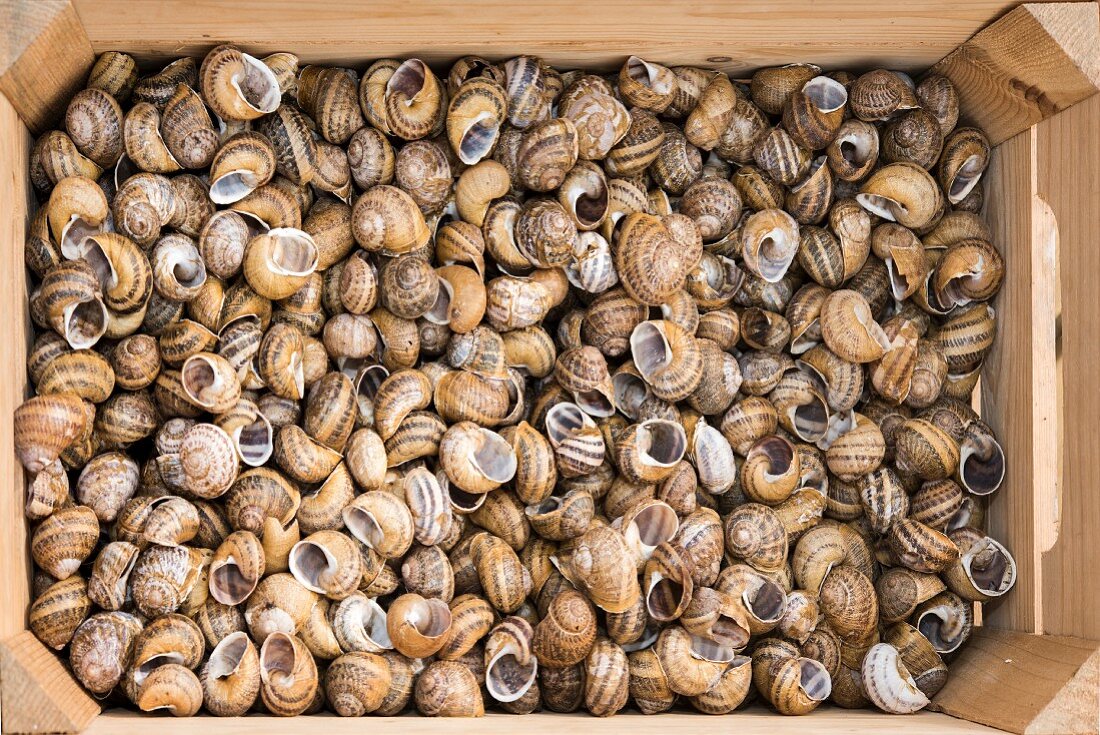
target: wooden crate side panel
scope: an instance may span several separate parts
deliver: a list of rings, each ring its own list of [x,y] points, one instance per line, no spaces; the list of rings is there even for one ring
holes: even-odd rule
[[[1097,418],[1100,414],[1100,388],[1096,382],[1100,363],[1100,237],[1100,98],[1093,98],[1037,126],[1038,193],[1050,206],[1059,232],[1061,310],[1061,371],[1064,390],[1062,460],[1064,474],[1061,498],[1061,527],[1057,539],[1042,558],[1043,628],[1048,633],[1100,639],[1100,586],[1097,582],[1097,571],[1100,567],[1100,489],[1097,482]]]
[[[1041,570],[1042,540],[1057,517],[1046,507],[1056,492],[1054,417],[1056,413],[1056,395],[1046,382],[1054,371],[1054,333],[1052,252],[1035,247],[1035,229],[1044,218],[1044,208],[1035,199],[1035,135],[1030,129],[997,146],[986,175],[988,220],[996,243],[1006,259],[1006,276],[1001,290],[994,303],[999,332],[984,365],[981,382],[982,414],[998,436],[1008,459],[1005,483],[989,505],[988,531],[1008,546],[1018,562],[1017,586],[1005,598],[984,606],[983,619],[992,626],[1030,633],[1042,633]]]
[[[941,0],[919,0],[891,5],[888,13],[874,0],[851,0],[841,3],[817,3],[806,0],[779,0],[767,3],[693,3],[664,0],[617,0],[579,5],[573,0],[547,0],[518,3],[507,0],[473,0],[465,3],[410,0],[365,3],[352,0],[308,4],[292,0],[242,0],[229,4],[214,0],[166,0],[145,4],[135,13],[130,0],[73,0],[96,53],[120,48],[147,60],[201,54],[217,42],[234,41],[260,52],[292,51],[310,63],[342,63],[360,67],[364,58],[416,55],[432,63],[448,62],[467,53],[504,59],[521,53],[540,54],[556,66],[614,68],[634,52],[668,64],[704,64],[740,74],[767,65],[809,60],[832,68],[884,66],[919,71],[933,64],[1016,3],[1006,0],[974,0],[964,3]]]
[[[491,713],[475,721],[451,718],[429,718],[412,715],[390,718],[343,718],[327,715],[286,718],[208,718],[186,719],[158,718],[155,725],[156,735],[191,735],[204,729],[215,729],[221,735],[305,735],[319,731],[331,735],[361,735],[364,731],[399,735],[514,735],[519,729],[530,735],[556,735],[571,728],[589,735],[620,735],[627,732],[637,735],[698,735],[709,732],[734,732],[738,735],[780,735],[804,730],[819,735],[964,735],[995,735],[996,731],[984,726],[940,714],[922,712],[912,716],[897,716],[869,710],[845,710],[834,707],[823,708],[802,719],[783,718],[759,704],[726,716],[710,717],[684,710],[648,717],[629,709],[609,718],[596,718],[586,713],[560,714],[541,712],[518,719],[514,715]],[[90,726],[85,735],[148,735],[151,729],[148,715],[109,709]]]
[[[1097,732],[1100,722],[1100,642],[1068,637],[1031,635],[979,627],[961,652],[951,662],[948,682],[933,701],[932,709],[1015,733],[1086,735]]]
[[[31,327],[27,313],[28,288],[23,261],[23,251],[32,196],[27,172],[31,139],[15,108],[0,95],[0,313],[5,315],[4,345],[0,353],[0,369],[4,377],[0,384],[0,529],[0,580],[0,640],[24,630],[29,596],[30,565],[27,544],[27,527],[23,511],[24,493],[24,474],[14,452],[12,420],[14,410],[27,395],[26,349]]]
[[[1068,2],[1062,3],[1021,5],[965,43],[933,67],[934,71],[949,77],[959,89],[962,120],[981,127],[995,145],[1052,115],[1094,94],[1100,86],[1100,16],[1096,2]]]
[[[0,89],[34,133],[42,132],[62,115],[69,98],[82,87],[93,60],[91,45],[69,0],[5,0],[0,7]],[[132,15],[142,15],[131,10]]]

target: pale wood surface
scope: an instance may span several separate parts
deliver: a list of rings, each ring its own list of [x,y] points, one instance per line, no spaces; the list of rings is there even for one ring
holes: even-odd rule
[[[736,733],[740,735],[778,735],[801,732],[817,735],[972,735],[992,735],[997,732],[986,727],[943,715],[925,712],[910,716],[898,716],[866,711],[850,711],[829,707],[800,718],[783,718],[759,706],[754,706],[745,711],[718,717],[682,712],[645,716],[635,711],[621,713],[608,718],[596,718],[586,714],[562,714],[542,713],[520,716],[493,713],[475,720],[465,719],[428,718],[412,715],[393,718],[341,718],[329,715],[286,719],[253,717],[224,719],[200,718],[191,720],[162,718],[151,724],[148,716],[120,710],[108,710],[87,729],[86,735],[187,735],[206,730],[224,735],[303,735],[307,733],[323,733],[327,735],[359,735],[365,732],[390,733],[397,735],[516,735],[561,735],[570,731],[594,735],[702,735],[706,733]]]
[[[80,688],[55,655],[42,645],[32,633],[25,631],[0,643],[0,674],[3,678],[2,700],[3,704],[2,728],[4,733],[60,733],[80,732],[90,724],[100,711],[99,705]]]
[[[92,50],[74,10],[68,0],[0,0],[0,90],[17,109],[22,119],[36,132],[41,132],[64,112],[64,104],[83,85],[93,60]]]
[[[675,0],[610,0],[582,3],[572,0],[440,2],[436,0],[388,0],[367,3],[350,0],[311,3],[298,0],[164,0],[142,4],[139,12],[131,0],[73,0],[96,53],[119,48],[149,60],[203,53],[218,41],[236,41],[256,51],[293,51],[309,62],[360,64],[366,58],[418,55],[431,62],[447,61],[468,53],[503,58],[522,53],[539,54],[560,66],[617,66],[633,52],[670,64],[707,64],[737,73],[771,64],[808,60],[834,67],[882,65],[918,70],[933,64],[1016,3],[1001,0],[917,0],[886,4],[872,0],[817,2],[810,0],[687,2]]]
[[[1023,4],[961,46],[932,69],[951,78],[960,90],[962,118],[980,126],[995,144],[1094,94],[1100,84],[1100,21],[1096,2]]]
[[[1100,642],[1068,637],[1030,635],[979,627],[951,665],[948,682],[933,702],[933,709],[1016,733],[1035,732],[1095,733],[1100,725],[1100,711],[1097,707],[1100,683],[1094,670],[1098,666]],[[1059,722],[1068,728],[1062,731],[1043,729],[1043,721],[1035,723],[1041,713],[1047,725],[1057,727]]]
[[[26,306],[28,295],[23,258],[23,251],[31,193],[27,172],[31,139],[13,107],[0,95],[0,311],[9,328],[0,353],[0,371],[4,376],[0,383],[0,529],[0,631],[0,640],[24,630],[26,611],[29,600],[29,558],[23,506],[23,471],[14,453],[12,418],[15,407],[23,400],[27,392],[26,363],[26,341],[31,330]]]
[[[1054,372],[1053,270],[1048,264],[1049,251],[1034,247],[1034,134],[1028,130],[997,146],[984,179],[988,194],[986,215],[996,244],[1006,259],[1006,273],[1002,288],[994,303],[998,325],[996,341],[986,359],[981,382],[983,418],[991,425],[1003,446],[1008,461],[1005,483],[991,501],[987,520],[990,533],[1010,547],[1018,564],[1017,584],[1009,596],[985,607],[985,620],[997,627],[1032,633],[1042,632],[1041,553],[1040,538],[1053,520],[1051,511],[1045,511],[1044,499],[1055,498],[1056,480],[1054,421],[1056,398],[1045,382]]]
[[[1100,389],[1096,386],[1100,359],[1100,290],[1096,289],[1100,268],[1100,122],[1100,98],[1094,98],[1042,123],[1037,129],[1038,192],[1050,206],[1058,223],[1060,246],[1062,379],[1065,397],[1063,457],[1064,475],[1061,513],[1062,523],[1057,542],[1043,557],[1042,580],[1045,632],[1100,639],[1100,584],[1096,583],[1100,562],[1100,489],[1097,485],[1097,418],[1100,414]]]

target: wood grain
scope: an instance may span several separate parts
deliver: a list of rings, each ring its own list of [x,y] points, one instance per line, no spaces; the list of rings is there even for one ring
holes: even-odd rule
[[[83,85],[93,60],[92,49],[74,10],[68,0],[0,0],[0,90],[15,107],[20,116],[35,133],[43,131],[63,113],[68,100]]]
[[[27,172],[31,143],[31,138],[12,106],[0,95],[0,245],[0,312],[6,315],[9,331],[0,354],[0,369],[5,377],[0,383],[0,529],[0,580],[0,640],[24,630],[26,611],[29,601],[30,566],[23,503],[24,474],[14,452],[12,421],[14,409],[27,396],[26,351],[30,328],[27,306],[28,291],[23,259],[23,246],[32,198]]]
[[[1100,665],[1100,642],[1069,637],[1037,636],[979,627],[966,645],[952,662],[948,682],[934,700],[932,709],[1015,733],[1057,732],[1063,735],[1096,733],[1100,722],[1100,711],[1097,707],[1099,678],[1094,670]],[[1045,730],[1040,728],[1065,726],[1064,730]]]
[[[1005,281],[993,304],[997,314],[998,334],[984,365],[981,383],[983,416],[999,437],[1008,460],[1005,482],[989,507],[988,525],[991,535],[1007,544],[1018,562],[1017,585],[1009,595],[984,607],[984,619],[993,626],[1031,633],[1042,633],[1042,603],[1041,564],[1042,542],[1056,521],[1056,508],[1050,508],[1057,496],[1056,435],[1057,395],[1050,380],[1054,374],[1054,313],[1053,244],[1035,232],[1045,210],[1035,200],[1035,136],[1030,129],[997,146],[984,179],[988,191],[986,216],[995,242],[1006,259]]]
[[[78,733],[88,726],[100,712],[100,707],[74,680],[55,655],[42,645],[32,633],[25,631],[0,643],[0,673],[3,679],[2,701],[3,705],[2,732],[7,733]]]
[[[926,735],[993,735],[996,731],[983,726],[939,714],[924,712],[910,717],[901,717],[864,710],[855,712],[828,706],[799,719],[782,718],[759,705],[716,719],[685,711],[646,716],[634,711],[623,712],[608,718],[595,718],[585,713],[569,714],[540,713],[518,719],[512,715],[494,713],[476,720],[419,717],[414,714],[393,718],[343,718],[327,715],[284,719],[251,717],[218,719],[204,717],[188,720],[158,719],[155,726],[156,735],[191,735],[203,729],[215,727],[219,735],[252,735],[260,731],[274,735],[303,735],[322,731],[327,735],[359,735],[368,731],[406,735],[514,735],[518,730],[530,735],[557,735],[571,729],[591,735],[696,735],[707,732],[735,732],[739,735],[774,735],[779,732],[803,729],[816,735]],[[90,726],[85,735],[148,735],[150,728],[149,718],[129,711],[108,710]]]
[[[386,0],[368,3],[349,0],[305,4],[299,0],[166,0],[143,4],[137,13],[131,0],[73,0],[96,53],[119,48],[147,60],[201,54],[220,41],[235,41],[256,52],[292,51],[308,62],[362,65],[363,59],[417,55],[432,63],[446,62],[468,53],[503,59],[521,53],[539,54],[557,66],[611,68],[620,65],[627,55],[638,52],[668,64],[707,64],[736,74],[773,64],[810,60],[833,68],[887,65],[911,71],[929,67],[1016,3],[1005,0],[973,0],[963,3],[940,0],[916,0],[891,5],[888,13],[875,0],[847,0],[825,3],[808,0],[778,0],[766,3],[705,3],[670,0],[612,0],[582,4],[572,0],[439,2],[435,0]]]
[[[1096,97],[1037,126],[1037,192],[1049,205],[1057,222],[1060,246],[1061,334],[1064,440],[1061,445],[1064,473],[1061,506],[1062,522],[1059,537],[1042,559],[1042,586],[1045,632],[1100,639],[1100,585],[1095,582],[1100,556],[1097,532],[1100,527],[1100,498],[1096,477],[1097,437],[1096,418],[1100,413],[1100,393],[1095,382],[1100,361],[1100,297],[1097,290],[1100,257],[1096,234],[1100,233],[1100,97]]]
[[[1021,5],[971,39],[934,66],[933,70],[950,78],[959,89],[963,119],[981,127],[995,144],[1094,94],[1100,86],[1100,18],[1096,2]]]

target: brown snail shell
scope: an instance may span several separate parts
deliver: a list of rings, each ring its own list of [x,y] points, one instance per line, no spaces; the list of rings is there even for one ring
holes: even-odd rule
[[[98,521],[92,509],[85,506],[72,506],[57,510],[36,528],[31,538],[31,553],[37,565],[57,580],[64,580],[75,574],[81,564],[91,555],[98,537]]]
[[[619,92],[628,103],[658,114],[672,104],[678,85],[676,75],[672,70],[654,63],[647,62],[636,56],[630,56],[621,69],[618,77]]]
[[[944,189],[949,203],[957,205],[963,202],[976,188],[989,162],[990,154],[989,141],[982,132],[975,128],[959,128],[945,139],[938,174],[939,180]]]
[[[250,120],[275,111],[281,100],[280,84],[271,68],[261,60],[243,53],[230,45],[222,45],[211,50],[204,59],[199,72],[200,81],[203,97],[218,116],[224,120]]]
[[[212,650],[208,661],[201,671],[200,678],[203,688],[203,704],[210,713],[216,716],[242,716],[251,708],[259,694],[261,681],[260,674],[259,655],[253,643],[242,630],[226,635]]]
[[[429,240],[429,232],[423,216],[415,202],[407,193],[393,186],[380,185],[366,191],[356,202],[352,216],[353,231],[357,244],[369,251],[384,251],[391,254],[400,254],[423,247]]]
[[[750,86],[752,101],[767,114],[776,115],[780,114],[784,105],[790,97],[812,79],[821,73],[821,68],[813,64],[798,63],[777,67],[763,68],[753,74]]]
[[[217,149],[218,137],[202,99],[194,90],[183,84],[179,84],[161,111],[160,133],[172,157],[185,168],[197,169],[208,167]]]
[[[261,685],[260,690],[261,698],[270,713],[277,716],[292,716],[303,713],[312,703],[319,687],[317,667],[312,655],[298,637],[281,632],[276,632],[267,637],[262,644],[259,656]]]
[[[406,140],[415,140],[426,137],[440,127],[446,111],[446,93],[433,73],[423,61],[413,58],[400,64],[386,82],[384,96],[385,111],[389,132]]]
[[[102,168],[113,167],[123,152],[123,113],[118,103],[110,93],[101,89],[90,87],[77,93],[69,103],[65,116],[65,129],[78,150]]]
[[[480,687],[477,679],[467,666],[454,661],[434,661],[417,677],[414,698],[418,712],[426,716],[465,717],[480,717],[484,715],[484,706]]]
[[[426,599],[416,594],[408,593],[394,600],[387,612],[387,628],[390,640],[399,652],[412,658],[420,658],[432,655],[442,647],[450,633],[453,618],[446,603],[437,599]]]
[[[358,76],[353,70],[336,67],[319,67],[312,65],[304,67],[298,76],[297,98],[300,105],[316,122],[322,137],[330,144],[342,145],[365,124],[357,98]]]
[[[542,619],[536,627],[532,642],[533,650],[543,667],[559,668],[571,666],[584,660],[596,642],[596,618],[591,603],[580,593],[572,589],[565,589],[554,597]]]
[[[560,186],[568,172],[576,163],[579,151],[577,130],[572,120],[565,118],[556,118],[533,125],[525,131],[517,153],[517,164],[520,184],[534,191],[550,191]]]
[[[910,161],[928,170],[939,159],[943,144],[943,136],[938,119],[931,113],[921,109],[915,109],[904,113],[891,122],[883,132],[881,153],[885,162]]]
[[[30,629],[38,639],[51,649],[60,650],[67,645],[78,628],[91,610],[92,601],[87,593],[88,585],[86,580],[78,575],[74,575],[51,585],[31,603],[28,619]]]
[[[932,222],[943,206],[943,194],[929,173],[915,163],[901,162],[885,165],[866,179],[856,197],[859,204],[872,213],[911,229],[921,229]]]
[[[452,94],[446,118],[448,140],[459,160],[468,165],[473,165],[489,154],[496,142],[497,136],[507,114],[507,99],[505,91],[498,81],[485,77],[474,77],[465,81],[456,89],[451,90]]]
[[[327,700],[339,716],[359,716],[373,712],[381,706],[391,686],[392,677],[389,662],[380,655],[362,652],[352,652],[340,656],[330,665],[325,674],[324,687]]]

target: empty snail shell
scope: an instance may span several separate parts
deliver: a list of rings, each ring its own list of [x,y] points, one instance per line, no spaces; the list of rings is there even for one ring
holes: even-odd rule
[[[406,140],[415,140],[428,136],[441,124],[446,108],[446,95],[438,80],[424,61],[414,58],[401,63],[394,71],[385,84],[384,100],[386,119],[390,132]]]
[[[901,659],[898,649],[887,643],[879,643],[872,647],[864,658],[861,670],[861,676],[864,690],[871,701],[882,710],[890,713],[901,714],[916,712],[929,704],[929,699],[917,686],[912,676]]]
[[[60,650],[69,643],[77,629],[88,615],[91,610],[91,600],[87,592],[88,582],[77,574],[66,579],[55,582],[32,602],[28,618],[30,629],[44,644],[53,649]]]
[[[627,101],[636,106],[657,113],[661,112],[672,104],[678,85],[676,75],[672,70],[657,64],[647,62],[636,56],[630,56],[621,69],[619,75],[619,91]]]
[[[210,713],[216,716],[242,716],[252,707],[259,693],[261,683],[260,674],[259,655],[254,644],[243,631],[236,631],[223,638],[212,650],[208,661],[203,668],[200,675],[203,691],[203,704]]]
[[[200,82],[204,99],[219,117],[225,120],[250,120],[275,111],[281,100],[281,92],[279,82],[271,68],[261,60],[243,53],[231,46],[223,45],[212,49],[204,59],[199,72]]]
[[[378,185],[370,189],[357,199],[352,214],[352,226],[355,239],[360,246],[369,251],[383,251],[390,254],[399,254],[420,248],[427,244],[430,234],[423,215],[413,199],[401,189],[387,185]]]
[[[294,716],[308,709],[316,695],[319,684],[317,667],[312,655],[298,637],[282,632],[277,632],[268,636],[262,644],[259,655],[261,684],[260,689],[261,698],[269,711],[276,716]]]
[[[874,173],[865,181],[856,197],[859,204],[872,213],[912,229],[920,229],[932,222],[942,208],[944,196],[929,173],[916,164],[907,162],[887,164]]]

